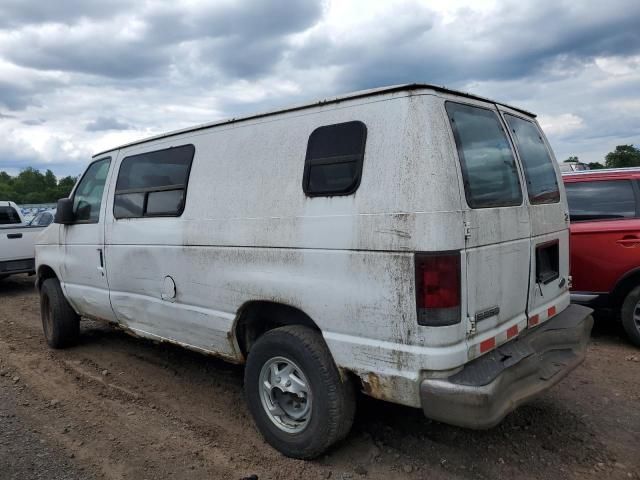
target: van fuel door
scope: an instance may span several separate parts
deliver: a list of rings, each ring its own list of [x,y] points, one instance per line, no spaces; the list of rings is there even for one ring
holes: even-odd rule
[[[163,281],[161,297],[162,299],[170,302],[174,302],[176,297],[176,286],[174,281],[171,276],[165,276]]]

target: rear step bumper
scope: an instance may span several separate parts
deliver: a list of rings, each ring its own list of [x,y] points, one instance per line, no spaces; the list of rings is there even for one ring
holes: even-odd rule
[[[467,364],[463,370],[446,379],[426,379],[421,382],[420,391],[422,408],[427,417],[450,424],[470,428],[481,429],[494,427],[511,411],[556,384],[583,361],[593,322],[591,309],[578,305],[571,305],[552,319],[526,334]]]

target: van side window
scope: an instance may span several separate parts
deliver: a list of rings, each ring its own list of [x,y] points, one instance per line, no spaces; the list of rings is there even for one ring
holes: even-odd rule
[[[104,189],[110,165],[110,158],[106,158],[94,162],[88,167],[73,194],[73,210],[76,223],[98,223]]]
[[[539,130],[533,122],[508,114],[504,114],[509,128],[514,134],[513,138],[523,166],[527,185],[529,199],[532,204],[556,203],[560,201],[560,194],[556,175],[550,155]]]
[[[361,177],[367,131],[365,124],[359,121],[352,121],[344,123],[319,127],[312,132],[308,141],[303,180],[303,190],[307,196],[325,196],[348,195],[354,193],[358,188]]]
[[[152,216],[180,216],[184,210],[187,184],[195,149],[194,145],[186,145],[177,147],[135,155],[124,158],[121,164],[116,185],[114,204],[114,215],[115,219],[128,218],[136,218]]]
[[[514,156],[505,132],[496,113],[489,109],[450,102],[446,102],[446,109],[454,135],[462,172],[467,203],[472,208],[482,208],[521,205],[523,199]]]
[[[630,218],[636,217],[636,200],[631,182],[627,180],[608,180],[600,181],[569,182],[565,183],[571,221],[581,221]]]

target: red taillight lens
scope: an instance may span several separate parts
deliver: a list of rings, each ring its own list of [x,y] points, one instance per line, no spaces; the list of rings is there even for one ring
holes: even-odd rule
[[[427,326],[441,326],[455,324],[461,322],[460,311],[460,253],[447,253],[445,254],[416,254],[415,258],[416,278],[416,296],[418,323]]]

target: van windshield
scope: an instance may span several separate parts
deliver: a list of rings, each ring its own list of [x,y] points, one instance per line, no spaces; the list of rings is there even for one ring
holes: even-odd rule
[[[548,150],[536,125],[532,122],[509,114],[504,115],[510,129],[514,135],[514,141],[522,162],[526,179],[529,198],[532,204],[558,203],[560,199],[560,195],[555,171]]]
[[[20,217],[14,208],[9,206],[0,206],[0,225],[7,224],[17,224],[21,223]]]
[[[446,108],[454,134],[462,171],[467,202],[471,208],[481,208],[520,205],[522,201],[522,196],[514,156],[506,135],[496,113],[489,109],[448,102]]]

